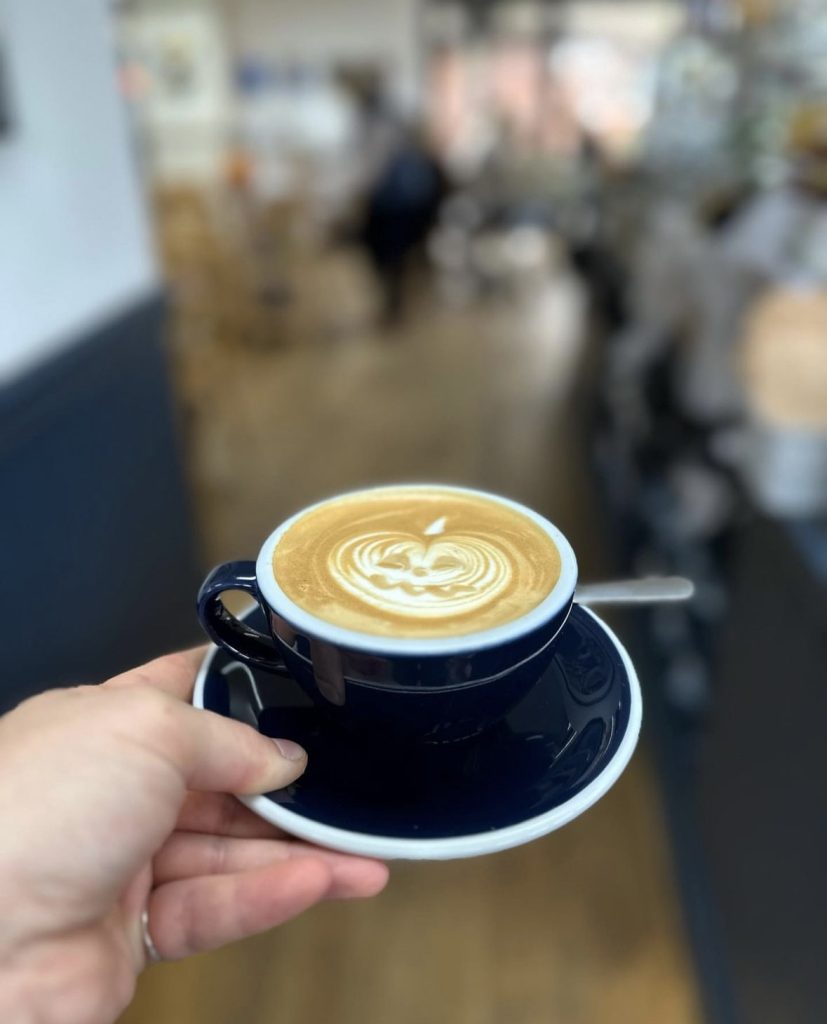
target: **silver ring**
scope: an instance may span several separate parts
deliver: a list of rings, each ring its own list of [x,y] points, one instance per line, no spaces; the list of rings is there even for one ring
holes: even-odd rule
[[[150,933],[149,928],[149,918],[148,909],[144,909],[141,915],[141,920],[142,937],[145,954],[148,965],[161,963],[163,959],[159,953]]]

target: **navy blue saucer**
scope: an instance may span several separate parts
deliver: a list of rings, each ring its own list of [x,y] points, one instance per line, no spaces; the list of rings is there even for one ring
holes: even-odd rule
[[[377,737],[358,744],[317,709],[290,678],[250,670],[216,647],[206,656],[196,687],[194,704],[256,725],[263,734],[294,739],[308,749],[307,772],[288,788],[245,800],[258,813],[292,833],[327,846],[375,856],[433,858],[473,855],[513,846],[558,828],[599,799],[620,775],[634,750],[640,726],[641,702],[638,682],[629,657],[613,633],[591,612],[575,604],[549,669],[541,681],[502,722],[475,738],[443,745],[390,746]],[[263,614],[255,608],[244,617],[256,628],[264,628]]]

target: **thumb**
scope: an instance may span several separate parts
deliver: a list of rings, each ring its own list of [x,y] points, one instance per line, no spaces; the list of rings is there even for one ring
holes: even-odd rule
[[[197,709],[167,697],[162,697],[175,720],[174,728],[167,733],[169,740],[165,753],[182,774],[188,789],[244,795],[265,792],[283,787],[294,781],[305,771],[308,756],[302,747],[290,740],[265,737],[249,726],[208,711]]]

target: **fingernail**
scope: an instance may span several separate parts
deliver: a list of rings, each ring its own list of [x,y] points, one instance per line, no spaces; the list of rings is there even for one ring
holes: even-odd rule
[[[297,761],[306,757],[306,753],[303,747],[293,741],[286,739],[274,739],[273,741],[281,754],[286,759],[292,761]]]

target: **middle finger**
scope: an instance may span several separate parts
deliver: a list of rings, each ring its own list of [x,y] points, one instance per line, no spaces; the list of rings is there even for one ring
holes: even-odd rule
[[[233,836],[241,838],[283,838],[286,833],[257,816],[234,796],[227,794],[204,792],[189,792],[180,811],[176,827],[180,831],[186,832]]]
[[[175,832],[156,855],[153,862],[153,881],[156,886],[169,882],[199,876],[229,874],[254,870],[282,861],[312,857],[325,863],[332,869],[333,888],[330,895],[340,897],[369,895],[382,888],[387,878],[387,867],[380,862],[320,848],[298,841],[282,839],[250,839],[182,832]]]

